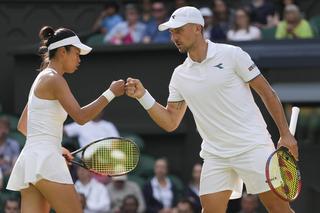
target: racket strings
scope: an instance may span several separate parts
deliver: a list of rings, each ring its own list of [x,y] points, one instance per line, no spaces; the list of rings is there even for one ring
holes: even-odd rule
[[[111,140],[110,139],[105,141],[101,141],[89,147],[85,150],[83,159],[85,164],[88,168],[94,172],[101,174],[114,175],[119,175],[127,173],[135,168],[138,162],[139,158],[139,151],[136,145],[131,141],[115,139]]]
[[[281,187],[276,188],[277,191],[285,197],[290,200],[294,200],[297,195],[299,191],[299,187],[300,175],[297,168],[294,160],[292,156],[289,155],[285,152],[279,152],[277,158],[278,156],[279,167],[281,178]]]

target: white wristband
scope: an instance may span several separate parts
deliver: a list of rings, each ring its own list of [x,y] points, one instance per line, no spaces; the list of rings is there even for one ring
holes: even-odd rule
[[[109,103],[110,103],[115,96],[113,92],[109,89],[105,91],[102,95],[103,96],[107,99]]]
[[[148,110],[154,105],[155,101],[155,100],[147,90],[145,90],[145,93],[141,98],[137,99],[144,108],[146,110]]]

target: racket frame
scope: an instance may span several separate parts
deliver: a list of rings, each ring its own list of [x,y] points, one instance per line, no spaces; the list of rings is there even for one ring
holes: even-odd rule
[[[302,186],[301,176],[299,167],[297,163],[297,162],[293,156],[289,151],[287,147],[280,147],[271,154],[268,158],[265,169],[266,179],[266,181],[272,191],[280,198],[285,201],[291,202],[295,200],[298,196],[300,193]],[[293,160],[295,164],[297,169],[298,185],[298,190],[294,198],[292,199],[290,199],[286,198],[279,193],[273,185],[272,183],[272,179],[270,177],[269,167],[271,160],[274,155],[277,155],[278,152],[283,152],[283,151],[290,156]]]

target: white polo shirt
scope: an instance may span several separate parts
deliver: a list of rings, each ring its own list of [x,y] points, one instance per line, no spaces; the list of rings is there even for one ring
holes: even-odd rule
[[[266,128],[266,124],[260,111],[254,101],[248,82],[261,73],[248,54],[238,47],[224,44],[219,44],[208,41],[208,47],[207,58],[200,63],[192,61],[189,57],[179,66],[174,70],[169,87],[169,95],[168,102],[175,102],[184,100],[193,114],[197,128],[203,140],[201,147],[204,150],[212,154],[223,157],[231,157],[247,151],[259,144],[265,144],[272,143],[270,135]]]

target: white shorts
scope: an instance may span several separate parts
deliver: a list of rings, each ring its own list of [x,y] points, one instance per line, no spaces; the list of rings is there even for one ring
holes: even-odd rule
[[[203,166],[201,174],[199,196],[203,195],[228,190],[232,190],[233,192],[230,199],[240,198],[242,194],[243,182],[245,182],[247,193],[256,194],[271,190],[266,182],[265,172],[265,168],[267,160],[270,155],[275,149],[273,144],[269,145],[259,145],[251,150],[236,156],[228,158],[224,158],[213,155],[203,150],[201,151],[200,155],[204,160]]]

